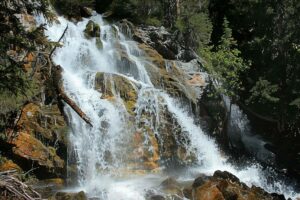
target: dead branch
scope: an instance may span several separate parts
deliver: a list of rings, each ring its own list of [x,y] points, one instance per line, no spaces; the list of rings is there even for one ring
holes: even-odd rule
[[[16,173],[16,170],[12,170],[10,171],[1,172],[0,175],[0,194],[5,197],[9,199],[31,200],[39,200],[41,199],[41,195],[15,177]]]
[[[73,100],[68,97],[61,88],[59,88],[58,93],[59,93],[59,97],[73,109],[83,120],[91,126],[93,127],[93,126],[90,119],[88,117],[76,104]]]
[[[63,86],[61,83],[61,77],[62,69],[60,65],[56,66],[54,76],[54,83],[56,86],[57,93],[59,98],[61,99],[71,107],[84,121],[92,127],[94,127],[93,126],[90,119],[89,118],[80,108],[76,103],[65,94]]]
[[[58,43],[62,40],[68,28],[68,24],[63,33],[57,42]],[[55,49],[56,51],[57,46],[55,46],[52,50],[49,55],[49,58],[51,58],[53,53],[54,53]]]

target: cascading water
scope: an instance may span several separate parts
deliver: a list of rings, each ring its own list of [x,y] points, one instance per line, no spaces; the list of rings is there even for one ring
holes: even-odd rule
[[[76,156],[76,164],[78,172],[79,187],[87,192],[90,197],[101,197],[105,199],[144,199],[146,189],[159,184],[164,177],[160,169],[164,168],[163,162],[157,159],[159,151],[153,144],[153,138],[157,138],[162,143],[167,142],[161,139],[159,128],[161,122],[160,113],[164,108],[168,110],[174,119],[178,123],[188,142],[182,144],[187,150],[187,154],[194,154],[198,163],[188,170],[200,173],[212,174],[216,170],[226,170],[233,173],[245,183],[258,185],[270,192],[284,193],[288,197],[295,197],[293,189],[283,185],[279,182],[268,184],[267,179],[258,164],[239,169],[228,162],[227,158],[221,154],[214,140],[204,134],[200,127],[195,124],[193,120],[176,100],[171,97],[164,91],[154,88],[145,68],[145,61],[142,56],[142,52],[134,41],[126,38],[115,25],[111,26],[103,21],[100,15],[96,15],[90,18],[101,26],[101,39],[104,49],[98,49],[95,38],[87,39],[83,33],[89,18],[75,24],[59,16],[59,24],[49,25],[46,33],[52,41],[57,41],[68,24],[68,29],[65,35],[63,47],[57,50],[53,58],[54,62],[62,66],[64,70],[63,74],[64,88],[66,92],[77,104],[91,120],[93,127],[86,124],[72,109],[67,106],[65,108],[71,126],[70,140]],[[137,101],[135,110],[136,118],[131,120],[119,91],[111,91],[114,100],[102,97],[102,93],[95,89],[95,80],[98,71],[106,73],[105,83],[115,84],[113,76],[117,75],[129,81],[137,94]],[[134,176],[131,171],[139,168],[141,163],[139,158],[134,159],[129,157],[136,152],[147,155],[151,154],[151,162],[161,164],[155,174],[147,173],[142,176]],[[152,134],[143,134],[143,147],[132,147],[132,142],[137,133],[144,131],[142,125]],[[128,62],[119,62],[125,54]],[[134,165],[128,161],[133,160]]]

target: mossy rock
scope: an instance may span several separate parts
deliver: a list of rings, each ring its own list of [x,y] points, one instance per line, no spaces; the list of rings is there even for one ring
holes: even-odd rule
[[[103,48],[103,44],[100,38],[96,38],[96,45],[99,50],[102,50]]]
[[[95,89],[102,93],[102,97],[112,97],[116,95],[115,92],[120,95],[120,97],[123,101],[126,108],[129,114],[133,115],[135,114],[134,112],[137,99],[137,90],[135,85],[127,79],[124,77],[119,75],[106,73],[98,72],[95,79]]]
[[[87,38],[100,37],[101,29],[100,30],[100,25],[99,25],[93,21],[92,20],[88,20],[90,21],[88,22],[84,31],[85,35]]]

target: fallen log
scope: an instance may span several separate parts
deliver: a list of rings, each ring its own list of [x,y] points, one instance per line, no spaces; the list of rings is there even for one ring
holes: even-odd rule
[[[76,104],[76,103],[65,94],[61,88],[58,90],[59,96],[59,97],[73,109],[83,120],[91,126],[93,127],[93,126],[90,119],[88,117]]]
[[[93,126],[90,119],[89,118],[80,108],[76,103],[65,94],[61,81],[61,75],[62,69],[60,65],[56,66],[54,81],[55,86],[57,91],[58,97],[59,98],[61,99],[73,109],[84,121],[92,127],[94,127]]]

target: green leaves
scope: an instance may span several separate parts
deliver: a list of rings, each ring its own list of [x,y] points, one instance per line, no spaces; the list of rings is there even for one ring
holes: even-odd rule
[[[238,92],[244,89],[242,85],[241,74],[247,70],[250,64],[249,62],[244,61],[240,55],[241,53],[236,47],[236,42],[232,36],[232,32],[228,25],[228,21],[224,18],[223,30],[224,28],[224,33],[222,37],[221,36],[221,41],[219,45],[213,48],[214,47],[207,48],[203,50],[200,50],[200,54],[209,62],[205,66],[207,70],[210,74],[217,82],[219,92],[225,94],[230,97],[234,98],[238,98]]]
[[[288,105],[293,106],[298,106],[296,107],[300,108],[300,98],[298,98],[294,100]]]
[[[247,104],[258,102],[263,103],[277,103],[280,99],[277,97],[276,96],[277,91],[278,93],[279,87],[280,86],[273,84],[273,85],[267,80],[265,80],[260,77],[258,81],[257,81],[255,85],[250,91],[251,95],[249,99],[245,102],[247,102]]]

